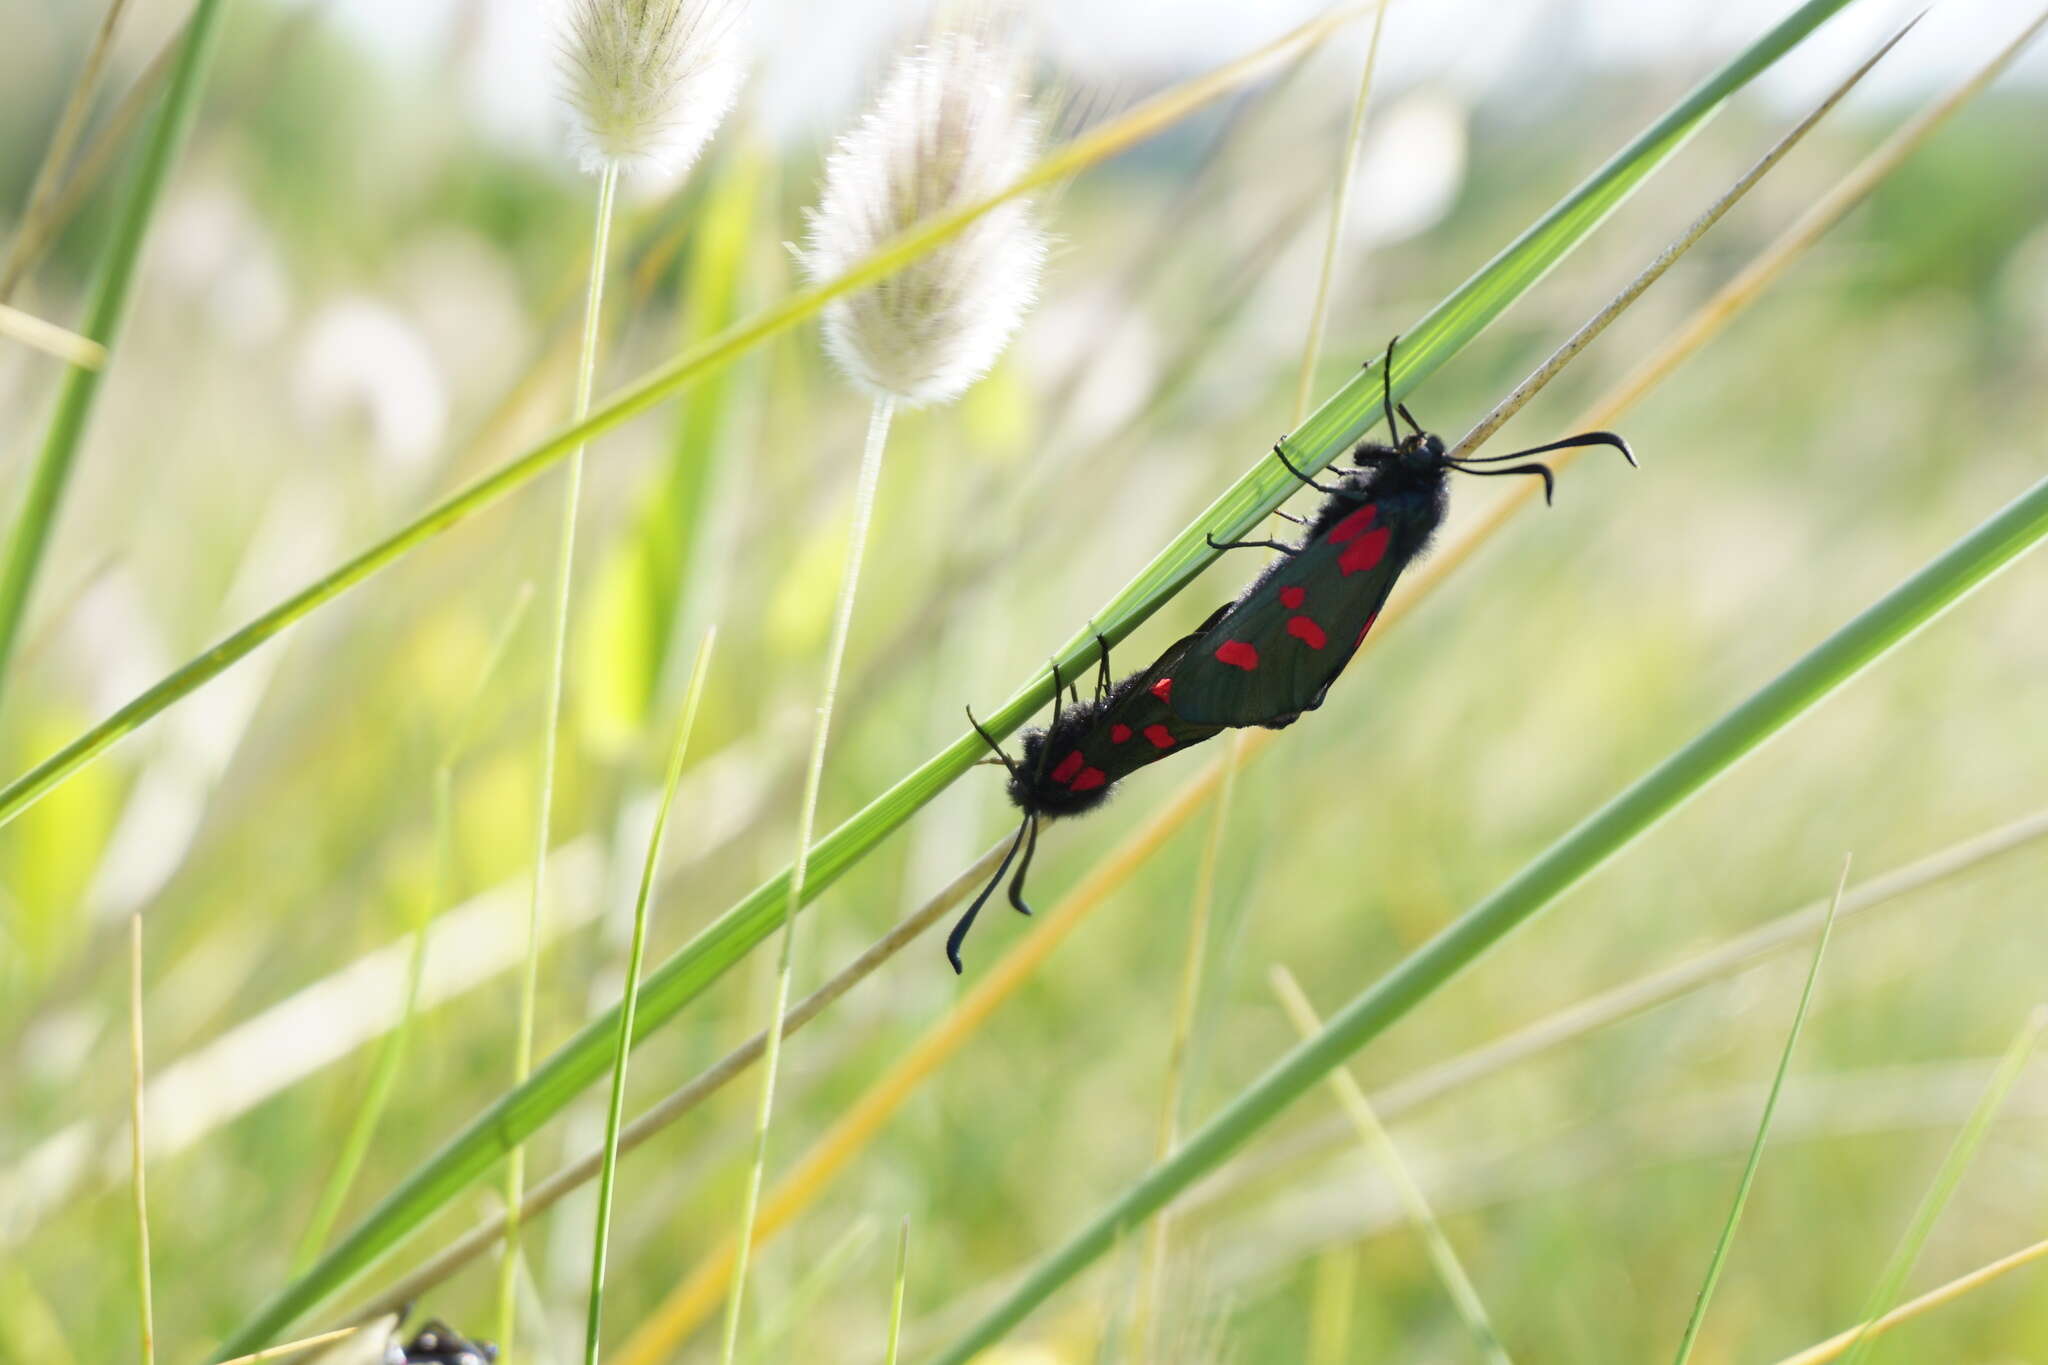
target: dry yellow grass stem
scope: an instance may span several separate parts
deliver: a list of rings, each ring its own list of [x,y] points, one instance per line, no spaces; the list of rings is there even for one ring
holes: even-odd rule
[[[1861,1337],[1866,1339],[1879,1335],[1945,1304],[2008,1273],[2048,1256],[2048,1240],[2043,1240],[1978,1268],[1906,1303],[1867,1324],[1851,1328],[1805,1350],[1779,1361],[1776,1365],[1817,1365],[1837,1359]]]

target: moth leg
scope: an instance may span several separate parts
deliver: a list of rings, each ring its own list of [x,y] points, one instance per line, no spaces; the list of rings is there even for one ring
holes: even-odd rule
[[[1112,689],[1113,685],[1109,663],[1109,648],[1103,635],[1097,634],[1095,638],[1098,645],[1099,654],[1095,700],[1100,703]]]
[[[1009,885],[1008,898],[1013,908],[1027,917],[1033,914],[1032,909],[1024,899],[1022,893],[1025,880],[1036,850],[1039,826],[1039,819],[1035,813],[1028,817],[1029,837],[1025,844],[1023,857]]]
[[[1303,472],[1290,462],[1283,451],[1281,443],[1276,442],[1272,449],[1272,453],[1295,478],[1309,487],[1326,494],[1335,494],[1339,489],[1319,483],[1309,475]]]
[[[1210,548],[1220,551],[1238,548],[1267,548],[1291,556],[1299,552],[1296,548],[1276,541],[1264,540],[1219,542],[1214,539],[1213,534],[1205,534],[1205,540]]]
[[[1272,515],[1278,516],[1298,526],[1305,526],[1307,523],[1305,519],[1280,509],[1275,509]]]
[[[1028,816],[1019,825],[1018,832],[993,877],[957,922],[947,938],[946,955],[957,975],[963,972],[960,949],[980,910],[995,889],[1002,881],[1017,853],[1032,819]]]

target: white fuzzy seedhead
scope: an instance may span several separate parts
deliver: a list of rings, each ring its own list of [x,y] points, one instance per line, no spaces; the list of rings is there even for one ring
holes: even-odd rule
[[[624,171],[679,175],[690,167],[734,101],[744,72],[739,0],[570,0],[564,56],[566,97],[572,111],[572,139],[584,169],[595,172],[614,162]]]
[[[813,280],[830,279],[865,258],[894,234],[937,213],[985,198],[1018,178],[1037,158],[1041,132],[1026,95],[1024,71],[1016,57],[975,36],[955,33],[916,49],[896,63],[874,105],[829,157],[820,206],[810,213],[803,266]],[[956,399],[995,362],[1034,300],[1047,247],[1027,201],[1005,203],[899,271],[827,306],[823,324],[828,352],[856,384],[914,407]]]

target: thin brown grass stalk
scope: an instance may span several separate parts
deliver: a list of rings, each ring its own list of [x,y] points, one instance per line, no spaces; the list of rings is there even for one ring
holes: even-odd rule
[[[75,77],[32,185],[16,232],[0,262],[0,304],[10,300],[33,259],[56,196],[84,128],[118,28],[130,0],[110,0]]]

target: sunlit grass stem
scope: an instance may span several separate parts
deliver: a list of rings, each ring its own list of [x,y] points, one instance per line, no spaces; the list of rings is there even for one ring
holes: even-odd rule
[[[514,1085],[524,1084],[531,1072],[537,1009],[540,932],[547,855],[552,835],[552,805],[558,756],[577,525],[585,450],[580,442],[570,455],[563,494],[555,579],[548,692],[542,734],[541,765],[525,960],[522,969],[514,1061]],[[591,260],[571,422],[581,424],[589,412],[593,388],[610,233],[619,166],[608,162],[600,172]],[[498,1280],[497,1334],[499,1347],[508,1357],[514,1350],[521,1207],[524,1182],[524,1147],[514,1144],[507,1158],[504,1192],[508,1221],[505,1247]]]
[[[797,849],[790,877],[790,901],[801,905],[830,728],[894,403],[880,396],[873,403],[859,472],[846,556],[826,656],[823,679],[799,808]],[[784,916],[777,961],[773,1001],[765,1036],[760,1096],[756,1113],[753,1157],[744,1192],[721,1348],[721,1362],[731,1365],[736,1353],[744,1304],[745,1282],[768,1150],[783,1030],[774,1025],[787,1011],[792,975],[796,915]]]
[[[131,1188],[136,1229],[136,1276],[142,1365],[153,1365],[155,1357],[155,1330],[146,1175],[144,1022],[143,1017],[143,923],[140,909],[130,914],[129,993]]]
[[[900,1224],[893,1280],[885,1350],[885,1365],[898,1365],[907,1281],[907,1263],[910,1221],[907,1215]]]
[[[607,1113],[593,1237],[593,1252],[585,1338],[585,1365],[597,1365],[600,1349],[604,1284],[628,1063],[651,900],[665,832],[690,741],[716,635],[715,628],[707,632],[697,652],[689,678],[678,729],[648,845],[636,901]]]
[[[1689,1361],[1752,1189],[1793,1054],[1809,1009],[1820,969],[1847,888],[1851,859],[1845,856],[1834,893],[1829,902],[1810,964],[1738,1185],[1674,1358],[1677,1365],[1685,1365]]]

